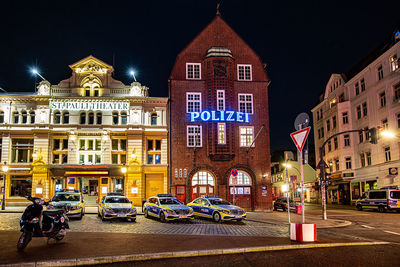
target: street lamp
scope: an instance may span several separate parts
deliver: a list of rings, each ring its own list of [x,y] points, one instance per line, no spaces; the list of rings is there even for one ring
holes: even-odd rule
[[[4,210],[5,210],[5,202],[6,186],[6,174],[9,168],[6,164],[6,163],[5,161],[3,167],[2,165],[3,177],[3,197],[1,209]]]
[[[43,81],[47,80],[38,72],[38,70],[34,68],[33,70],[32,68],[32,73],[39,76]]]
[[[135,73],[132,69],[130,72],[130,74],[134,79],[135,82],[137,82],[135,75]]]
[[[127,171],[127,169],[124,165],[122,168],[121,166],[121,171],[123,175],[123,180],[122,185],[123,183],[123,188],[122,188],[124,195],[125,193],[125,189],[124,191],[125,187],[124,184],[125,186],[125,175]]]

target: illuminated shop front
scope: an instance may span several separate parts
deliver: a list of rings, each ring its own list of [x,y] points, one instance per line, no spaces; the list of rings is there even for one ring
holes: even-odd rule
[[[73,76],[53,86],[46,80],[40,81],[36,92],[27,92],[23,94],[5,93],[0,99],[0,134],[1,162],[6,162],[10,168],[6,177],[6,203],[10,204],[24,201],[23,196],[28,195],[49,198],[62,189],[77,189],[82,192],[87,203],[94,204],[108,192],[122,192],[138,205],[151,194],[167,193],[168,145],[167,98],[148,97],[148,88],[137,82],[127,85],[112,78],[113,67],[91,56],[69,66]]]

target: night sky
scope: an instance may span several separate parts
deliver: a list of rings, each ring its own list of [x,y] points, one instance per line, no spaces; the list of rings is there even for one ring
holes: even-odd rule
[[[28,71],[36,65],[41,74],[53,84],[71,76],[69,65],[91,54],[115,67],[114,77],[129,85],[132,81],[128,74],[130,68],[135,69],[138,81],[150,88],[150,95],[167,97],[168,93],[167,81],[177,54],[215,17],[217,1],[206,0],[158,1],[18,1],[0,1],[1,34],[0,43],[0,86],[9,92],[34,91],[35,77]],[[376,47],[400,24],[400,1],[245,1],[223,0],[220,10],[223,18],[256,52],[267,65],[267,71],[272,81],[269,89],[271,150],[286,148],[295,149],[289,135],[294,129],[294,121],[298,113],[307,112],[311,116],[311,112],[332,73],[342,73],[347,71]]]

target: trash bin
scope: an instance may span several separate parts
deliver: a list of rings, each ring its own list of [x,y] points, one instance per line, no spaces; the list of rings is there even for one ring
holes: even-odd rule
[[[296,205],[296,214],[302,214],[302,206],[300,205]]]

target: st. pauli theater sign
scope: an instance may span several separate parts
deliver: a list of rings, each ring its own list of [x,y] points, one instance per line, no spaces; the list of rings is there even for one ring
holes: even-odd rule
[[[113,102],[109,101],[99,102],[74,101],[73,101],[52,101],[51,104],[51,109],[56,110],[54,109],[61,110],[99,110],[103,111],[112,110],[129,110],[129,102]]]
[[[248,123],[249,121],[249,113],[240,112],[234,111],[216,111],[212,110],[214,111],[191,112],[190,115],[190,120],[191,122],[200,121],[218,121],[233,122],[237,122]]]

